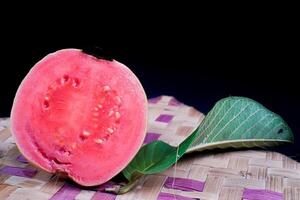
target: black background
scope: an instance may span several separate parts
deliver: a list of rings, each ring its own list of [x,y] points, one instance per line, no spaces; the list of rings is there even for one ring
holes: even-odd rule
[[[9,116],[13,98],[19,84],[31,67],[48,53],[64,48],[82,48],[101,47],[103,51],[94,51],[99,54],[108,55],[125,64],[136,74],[142,83],[149,98],[164,94],[174,96],[179,100],[198,109],[206,114],[217,100],[229,96],[244,96],[249,97],[261,103],[284,118],[293,130],[295,137],[295,145],[274,148],[299,160],[300,138],[299,114],[300,110],[299,101],[299,77],[298,46],[296,27],[291,21],[281,17],[249,18],[242,18],[235,16],[231,18],[220,17],[213,21],[207,20],[212,16],[207,16],[201,19],[194,18],[186,20],[181,17],[169,16],[157,19],[139,19],[139,14],[129,19],[122,19],[118,24],[109,22],[105,19],[93,20],[93,22],[74,20],[67,17],[59,21],[53,17],[42,23],[31,19],[4,21],[1,39],[0,116],[4,117]],[[134,24],[131,23],[133,18],[137,19]]]

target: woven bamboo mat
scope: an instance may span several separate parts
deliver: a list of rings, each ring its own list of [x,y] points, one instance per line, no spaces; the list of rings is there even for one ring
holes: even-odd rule
[[[274,152],[249,150],[239,151],[229,151],[218,153],[210,151],[209,153],[196,153],[186,156],[177,163],[175,173],[175,166],[160,174],[145,176],[134,190],[126,194],[117,196],[103,192],[103,188],[113,185],[112,181],[98,187],[88,188],[80,187],[55,175],[50,174],[34,167],[20,154],[9,132],[9,119],[1,119],[0,124],[0,199],[21,200],[27,199],[34,200],[42,199],[63,200],[69,200],[73,199],[82,200],[169,200],[218,199],[227,200],[243,199],[251,200],[255,199],[274,200],[281,199],[300,200],[300,164],[284,155]],[[179,102],[174,97],[162,96],[149,100],[149,115],[148,130],[145,143],[155,140],[162,140],[172,145],[177,145],[200,123],[204,116],[196,110]]]

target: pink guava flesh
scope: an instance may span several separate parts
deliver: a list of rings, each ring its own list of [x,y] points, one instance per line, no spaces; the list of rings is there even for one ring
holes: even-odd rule
[[[145,136],[147,119],[147,99],[141,84],[134,74],[124,65],[116,61],[109,61],[95,58],[76,49],[64,49],[48,55],[35,65],[24,79],[18,89],[14,102],[11,114],[11,129],[17,145],[24,156],[32,163],[51,173],[61,173],[66,174],[77,183],[86,186],[98,185],[107,181],[120,172],[130,162],[141,146]]]

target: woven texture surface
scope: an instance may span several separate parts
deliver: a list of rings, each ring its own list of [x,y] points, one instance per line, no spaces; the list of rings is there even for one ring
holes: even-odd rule
[[[105,193],[103,189],[114,184],[110,182],[98,187],[88,188],[83,188],[52,174],[45,172],[30,165],[17,149],[9,131],[9,119],[1,119],[0,124],[0,199],[22,200],[27,199],[35,200],[39,199],[68,200],[74,199],[81,200],[166,200],[175,199],[179,200],[208,199],[226,199],[230,200],[241,199],[249,200],[254,199],[275,200],[279,199],[300,200],[300,164],[284,155],[274,152],[249,150],[237,151],[230,151],[219,153],[212,151],[204,153],[194,153],[186,156],[177,163],[175,172],[175,166],[160,174],[145,176],[134,190],[124,195],[116,195]],[[149,114],[148,129],[145,144],[154,140],[162,140],[172,145],[178,145],[202,120],[204,115],[193,108],[178,102],[174,97],[162,96],[149,100]]]

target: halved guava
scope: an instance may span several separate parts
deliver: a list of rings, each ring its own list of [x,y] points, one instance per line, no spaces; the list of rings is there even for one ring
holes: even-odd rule
[[[84,53],[77,49],[63,49],[48,55],[36,64],[23,80],[16,94],[11,114],[11,129],[17,145],[24,156],[32,163],[51,173],[61,173],[65,174],[78,183],[85,186],[91,186],[103,183],[110,179],[118,173],[130,162],[141,146],[145,136],[147,120],[147,99],[141,84],[135,75],[124,65],[118,62],[99,59]]]

